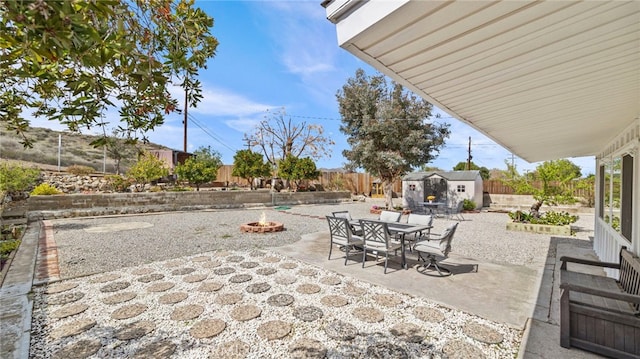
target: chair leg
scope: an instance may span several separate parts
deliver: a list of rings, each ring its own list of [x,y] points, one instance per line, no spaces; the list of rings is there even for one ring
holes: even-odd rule
[[[328,259],[329,261],[331,256],[333,245],[333,244],[334,243],[330,242],[330,249]]]
[[[344,265],[346,266],[348,260],[349,254],[349,250],[351,246],[349,245],[347,245],[345,249],[345,261]]]
[[[362,264],[362,268],[364,268],[364,266],[366,258],[366,250],[367,249],[363,248]]]
[[[385,253],[385,257],[384,270],[384,274],[386,274],[387,270],[388,255],[388,251],[386,252]]]

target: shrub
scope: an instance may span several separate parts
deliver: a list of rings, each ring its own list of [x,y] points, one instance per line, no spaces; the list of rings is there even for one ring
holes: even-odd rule
[[[4,241],[0,241],[0,259],[4,259],[8,258],[10,253],[14,250],[18,248],[21,242],[20,240],[8,240]]]
[[[29,168],[17,165],[6,163],[2,163],[0,166],[0,191],[5,191],[9,193],[27,191],[33,186],[34,186],[37,180],[40,175],[40,171],[34,168]]]
[[[515,222],[536,224],[555,225],[560,226],[569,225],[576,222],[579,218],[578,216],[569,214],[568,212],[558,212],[550,211],[546,212],[538,218],[536,218],[529,213],[523,212],[521,211],[509,212],[509,217]]]
[[[57,188],[53,186],[48,183],[42,183],[34,188],[34,189],[31,193],[31,195],[35,196],[42,195],[53,195],[60,194],[63,192],[60,192]]]
[[[132,180],[127,179],[120,175],[107,175],[104,177],[108,184],[109,189],[116,192],[126,192],[131,184],[132,186]]]
[[[77,176],[85,176],[89,175],[94,172],[94,168],[88,166],[78,165],[74,165],[67,167],[67,172]]]
[[[471,200],[467,199],[464,199],[463,204],[463,209],[469,211],[475,210],[476,206],[475,202]]]

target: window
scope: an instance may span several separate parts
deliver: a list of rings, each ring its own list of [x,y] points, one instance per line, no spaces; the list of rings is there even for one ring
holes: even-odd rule
[[[465,192],[465,185],[457,185],[457,192],[462,193],[460,192]]]
[[[598,216],[604,220],[614,230],[619,233],[628,240],[631,240],[632,229],[633,225],[633,208],[632,204],[633,192],[634,170],[634,161],[633,156],[626,154],[614,157],[609,160],[604,160],[604,164],[599,168],[600,180],[599,178],[600,191],[598,200],[600,204],[600,209]]]

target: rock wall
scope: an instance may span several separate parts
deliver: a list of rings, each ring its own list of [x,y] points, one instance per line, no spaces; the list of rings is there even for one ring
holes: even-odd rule
[[[111,192],[107,180],[101,175],[79,176],[65,173],[42,172],[42,183],[48,183],[64,193],[70,194],[75,193],[106,193]]]

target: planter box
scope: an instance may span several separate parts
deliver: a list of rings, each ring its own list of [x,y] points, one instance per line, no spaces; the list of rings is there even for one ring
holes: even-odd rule
[[[507,230],[516,231],[521,231],[538,233],[554,235],[560,235],[571,236],[571,225],[561,226],[539,224],[523,223],[509,222],[505,225]]]

